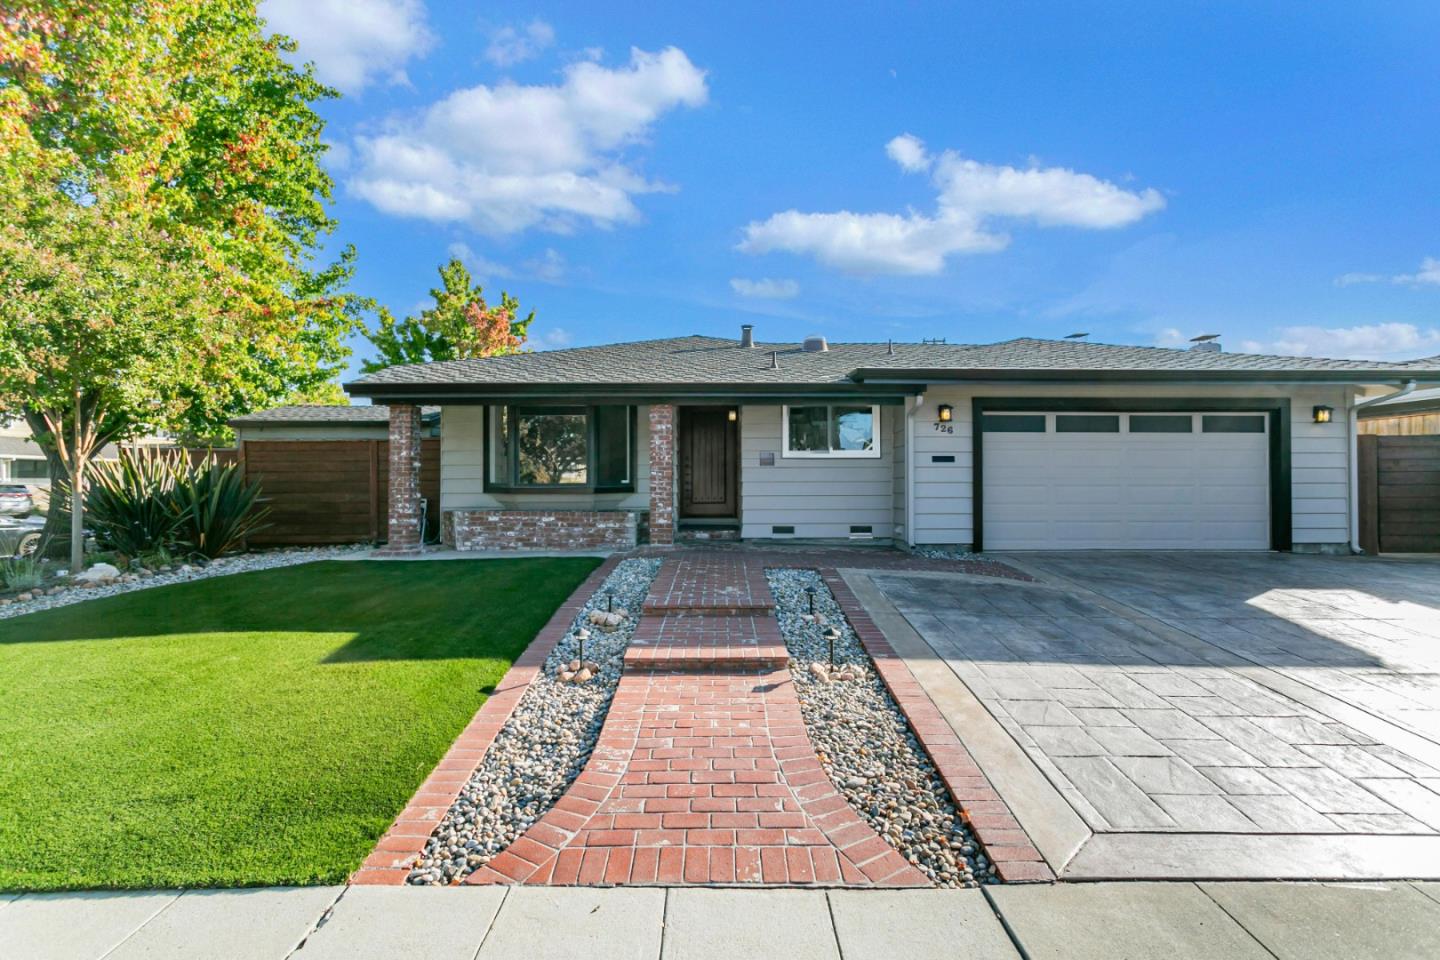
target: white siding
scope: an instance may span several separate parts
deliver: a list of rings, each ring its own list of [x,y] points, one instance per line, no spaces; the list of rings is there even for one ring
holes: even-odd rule
[[[877,540],[889,538],[895,522],[895,483],[894,436],[897,420],[904,419],[900,407],[882,407],[880,429],[881,457],[871,459],[784,458],[781,447],[781,406],[746,406],[741,410],[741,510],[743,538],[773,538],[772,525],[794,525],[796,538],[849,538],[851,525],[870,525]],[[774,453],[774,466],[760,466],[760,453]]]
[[[1037,397],[1108,397],[1132,399],[1158,397],[1270,398],[1287,397],[1291,400],[1292,476],[1292,541],[1296,544],[1346,543],[1349,539],[1349,430],[1345,412],[1348,400],[1346,387],[1327,387],[1150,385],[1044,385],[930,388],[914,417],[914,542],[920,544],[967,544],[973,542],[972,433],[971,401],[974,396]],[[954,406],[954,434],[936,431],[937,407],[944,402]],[[1331,424],[1313,424],[1312,407],[1318,404],[1333,406],[1337,412]],[[954,463],[933,463],[933,455],[954,455]]]
[[[635,492],[597,495],[583,492],[489,493],[484,490],[485,453],[484,448],[484,419],[487,408],[482,406],[456,405],[442,408],[440,497],[442,510],[498,508],[519,509],[649,509],[648,407],[641,406],[637,410]]]

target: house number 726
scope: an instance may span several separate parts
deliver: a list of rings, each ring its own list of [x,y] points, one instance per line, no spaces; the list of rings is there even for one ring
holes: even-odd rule
[[[933,424],[935,431],[946,434],[954,434],[954,424],[935,421]]]

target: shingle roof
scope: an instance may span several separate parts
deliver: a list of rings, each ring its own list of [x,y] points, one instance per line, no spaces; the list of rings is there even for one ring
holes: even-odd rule
[[[1372,374],[1399,377],[1423,370],[1440,380],[1440,358],[1400,363],[1275,356],[1022,338],[992,344],[832,343],[826,352],[807,352],[798,343],[759,343],[753,348],[741,348],[734,339],[694,335],[689,336],[485,358],[389,367],[345,386],[355,395],[382,395],[390,388],[403,387],[624,385],[842,385],[867,380],[1007,371],[1083,373],[1190,374],[1230,374],[1237,375]]]
[[[329,424],[362,425],[387,424],[389,419],[389,408],[380,404],[360,405],[293,404],[279,406],[247,414],[230,420],[230,425],[303,424]],[[438,415],[439,407],[422,407],[422,416]]]

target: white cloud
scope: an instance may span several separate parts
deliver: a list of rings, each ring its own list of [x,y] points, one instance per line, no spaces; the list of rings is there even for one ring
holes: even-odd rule
[[[405,83],[405,62],[428,51],[436,40],[428,25],[423,0],[262,0],[258,9],[270,29],[295,39],[299,46],[297,58],[300,62],[314,61],[318,79],[348,94],[358,93],[376,78]]]
[[[792,279],[780,279],[764,278],[758,279],[732,278],[729,282],[732,289],[740,296],[761,299],[789,299],[797,296],[800,290],[798,282]]]
[[[625,150],[643,142],[658,119],[672,109],[704,105],[708,95],[705,71],[694,66],[684,52],[674,47],[655,53],[632,49],[629,64],[612,69],[585,60],[568,65],[560,85],[482,85],[458,90],[428,108],[416,119],[398,121],[388,132],[356,141],[361,167],[349,188],[386,213],[435,221],[465,223],[494,236],[537,228],[564,234],[583,222],[605,228],[639,219],[634,195],[671,189],[642,176],[626,163]]]
[[[1335,283],[1340,286],[1369,283],[1390,283],[1404,285],[1440,285],[1440,258],[1425,257],[1416,273],[1388,275],[1373,273],[1346,273],[1337,278]]]
[[[1164,328],[1155,335],[1154,346],[1174,348],[1185,347],[1189,345],[1189,338],[1177,328]]]
[[[1433,328],[1423,329],[1408,323],[1385,323],[1341,328],[1327,328],[1316,326],[1293,326],[1282,328],[1275,340],[1266,342],[1250,340],[1241,343],[1242,352],[1355,359],[1393,360],[1419,357],[1440,352],[1440,329]]]
[[[922,141],[910,134],[906,133],[893,138],[886,146],[886,153],[907,172],[915,172],[927,169],[931,161]]]
[[[460,260],[475,277],[482,281],[512,277],[514,274],[512,270],[504,265],[488,259],[474,251],[468,244],[461,242],[454,242],[447,247],[447,251],[450,256]]]
[[[758,254],[777,250],[810,255],[825,265],[860,273],[934,274],[943,270],[947,256],[1001,250],[1009,244],[1008,235],[989,229],[991,221],[1002,219],[1026,221],[1045,227],[1065,226],[1089,229],[1112,229],[1130,224],[1164,207],[1164,198],[1152,188],[1133,193],[1094,176],[1059,167],[1017,167],[979,163],[950,150],[932,157],[919,139],[905,133],[886,144],[887,154],[907,172],[927,171],[938,194],[936,211],[932,216],[911,210],[904,214],[851,212],[805,213],[793,209],[747,225],[739,250]]]
[[[544,21],[537,19],[522,27],[505,26],[493,32],[484,54],[487,60],[502,68],[512,66],[538,56],[542,51],[553,44],[555,37],[553,27]]]
[[[526,270],[536,278],[549,283],[556,283],[563,279],[567,271],[567,264],[565,259],[557,250],[547,247],[542,256],[528,260],[524,264]]]
[[[527,346],[539,351],[559,349],[569,346],[573,340],[573,335],[568,331],[562,328],[552,328],[541,333],[537,336],[527,340]]]

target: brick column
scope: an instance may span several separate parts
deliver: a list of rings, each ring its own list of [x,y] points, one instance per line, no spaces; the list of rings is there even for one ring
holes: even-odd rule
[[[671,545],[674,541],[675,517],[674,497],[675,407],[670,404],[656,404],[649,407],[650,531],[650,543],[656,545]]]
[[[389,408],[388,538],[384,554],[407,554],[420,552],[422,548],[420,489],[421,439],[421,418],[419,405],[393,404]]]

